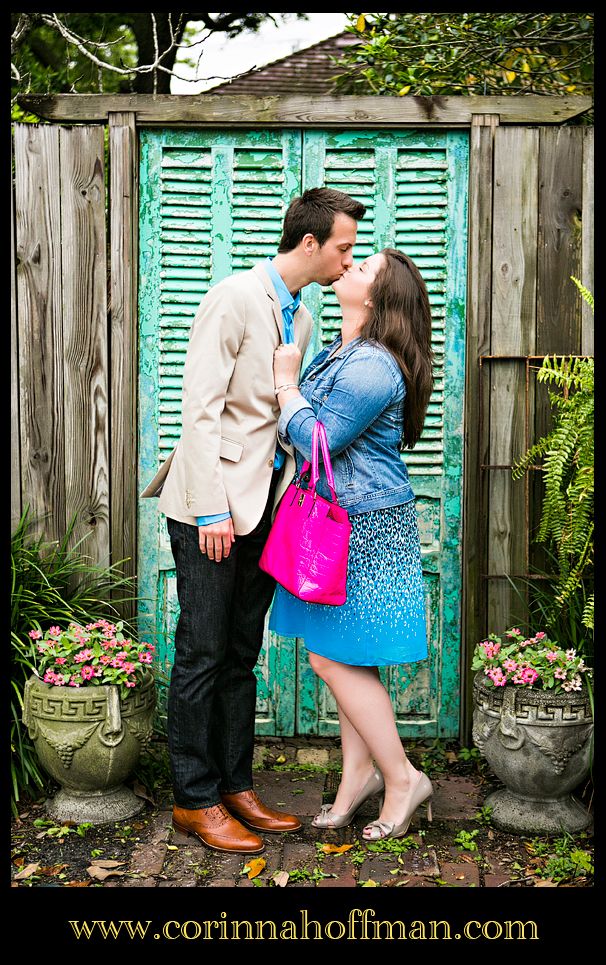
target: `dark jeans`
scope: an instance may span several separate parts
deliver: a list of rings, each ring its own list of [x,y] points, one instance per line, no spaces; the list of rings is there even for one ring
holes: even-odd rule
[[[175,653],[168,698],[168,740],[175,802],[177,806],[194,809],[208,807],[221,802],[220,793],[234,793],[253,788],[252,765],[254,744],[256,685],[254,670],[262,645],[265,616],[273,596],[276,582],[257,566],[269,532],[274,495],[280,473],[274,470],[268,499],[260,522],[250,534],[235,537],[229,557],[217,563],[201,552],[198,543],[198,527],[166,518],[176,569],[177,590],[180,612],[175,634]]]

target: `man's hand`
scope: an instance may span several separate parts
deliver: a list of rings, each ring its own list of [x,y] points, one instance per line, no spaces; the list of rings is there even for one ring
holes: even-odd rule
[[[199,536],[199,547],[201,552],[208,555],[209,559],[219,562],[224,558],[229,557],[232,543],[235,541],[234,526],[232,517],[218,522],[204,526],[198,526]]]

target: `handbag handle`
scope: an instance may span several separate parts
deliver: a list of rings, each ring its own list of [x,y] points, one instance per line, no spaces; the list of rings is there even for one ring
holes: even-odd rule
[[[311,471],[310,492],[315,492],[319,478],[318,442],[320,443],[326,474],[328,485],[335,503],[338,503],[335,489],[334,476],[330,459],[329,448],[324,425],[320,421],[316,420],[312,434],[312,454]],[[307,472],[310,467],[310,463],[306,460],[302,466],[300,476],[301,477]]]

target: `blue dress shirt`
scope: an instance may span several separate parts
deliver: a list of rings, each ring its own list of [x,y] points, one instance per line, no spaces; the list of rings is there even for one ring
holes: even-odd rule
[[[283,343],[294,343],[294,315],[299,307],[301,300],[300,291],[293,296],[285,284],[282,278],[275,268],[271,258],[267,258],[264,266],[271,280],[278,295],[282,312],[283,324]],[[196,517],[198,527],[231,518],[230,512],[214,515]],[[274,469],[281,468],[285,460],[285,452],[278,444],[274,461]]]

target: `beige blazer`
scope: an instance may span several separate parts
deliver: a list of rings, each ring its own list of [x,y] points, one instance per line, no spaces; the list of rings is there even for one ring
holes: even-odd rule
[[[275,349],[283,339],[283,322],[279,298],[263,265],[258,263],[252,269],[229,276],[213,286],[203,298],[193,321],[184,368],[182,399],[182,434],[175,448],[142,493],[142,497],[159,496],[159,511],[178,521],[196,526],[196,516],[231,512],[236,535],[246,535],[258,524],[265,506],[272,476],[280,410],[274,392],[273,359]],[[303,356],[309,343],[313,322],[310,314],[302,304],[294,315],[294,338]],[[296,470],[292,450],[288,453],[275,503],[279,498]]]

